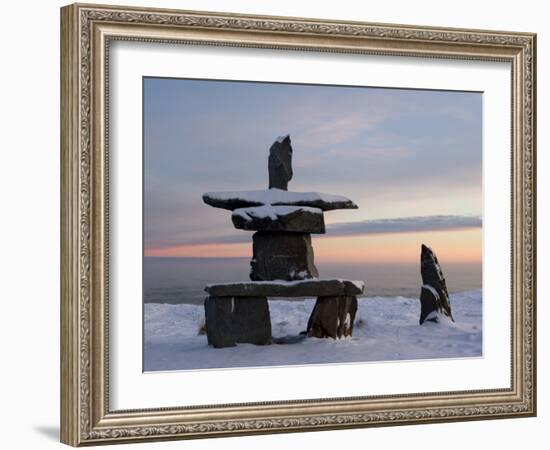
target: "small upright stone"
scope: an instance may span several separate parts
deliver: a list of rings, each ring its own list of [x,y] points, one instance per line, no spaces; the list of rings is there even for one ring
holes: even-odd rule
[[[251,262],[250,278],[254,281],[265,281],[278,280],[291,281],[318,278],[318,272],[314,262],[314,257],[310,233],[294,233],[279,231],[259,231],[253,234],[253,258]]]
[[[291,145],[290,136],[286,135],[278,138],[272,145],[269,152],[268,166],[269,176],[269,189],[275,188],[283,190],[288,190],[288,183],[292,178],[293,174],[292,167],[292,156],[293,150]]]
[[[421,311],[419,323],[422,325],[425,321],[429,321],[438,323],[440,319],[438,315],[442,314],[448,317],[454,322],[453,318],[445,279],[435,253],[426,245],[422,244],[421,249],[421,273],[423,282],[420,299],[421,307]]]

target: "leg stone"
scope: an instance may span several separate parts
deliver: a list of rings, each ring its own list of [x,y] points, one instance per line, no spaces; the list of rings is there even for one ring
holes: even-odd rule
[[[318,297],[317,301],[315,305],[308,321],[307,332],[307,336],[312,337],[323,338],[330,337],[335,339],[352,335],[354,321],[357,310],[357,298],[354,296],[339,296],[335,297]]]
[[[235,297],[234,326],[234,331],[236,338],[236,342],[245,343],[250,343],[258,345],[265,345],[271,343],[271,323],[268,302],[266,297]]]
[[[208,344],[218,348],[234,346],[238,343],[250,343],[258,345],[271,344],[271,325],[267,297],[217,297],[209,296],[205,300],[206,329]]]
[[[205,305],[206,331],[208,343],[216,348],[231,347],[236,345],[235,337],[233,333],[233,297],[212,297],[210,296],[205,298]]]

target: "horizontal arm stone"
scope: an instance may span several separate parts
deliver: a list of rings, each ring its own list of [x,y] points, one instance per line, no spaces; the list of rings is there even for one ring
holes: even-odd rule
[[[309,207],[318,208],[324,211],[342,209],[358,209],[357,205],[347,198],[343,196],[326,194],[314,192],[295,192],[278,189],[232,192],[210,192],[203,194],[203,201],[207,204],[214,207],[230,210],[242,208],[266,205],[304,206]]]
[[[215,284],[207,285],[205,289],[211,296],[229,296],[252,297],[310,297],[333,296],[344,296],[359,295],[363,293],[364,289],[364,283],[360,281],[343,280],[339,279],[325,280],[314,280],[288,281],[290,282],[278,281],[240,282],[221,284]]]

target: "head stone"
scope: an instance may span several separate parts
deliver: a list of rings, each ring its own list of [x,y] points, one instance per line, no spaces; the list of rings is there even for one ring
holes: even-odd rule
[[[283,190],[288,190],[288,183],[292,178],[293,174],[292,167],[292,156],[293,150],[291,144],[290,136],[286,135],[278,138],[272,145],[269,152],[268,166],[269,176],[269,188],[275,188]]]

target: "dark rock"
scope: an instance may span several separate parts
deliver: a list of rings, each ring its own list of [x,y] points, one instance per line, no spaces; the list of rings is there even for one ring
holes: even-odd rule
[[[276,140],[272,145],[269,152],[268,166],[269,176],[269,188],[275,188],[285,190],[288,188],[288,183],[292,178],[293,174],[292,167],[292,156],[293,150],[291,144],[290,136],[287,135]]]
[[[207,341],[209,345],[219,348],[235,346],[235,337],[233,331],[233,299],[230,297],[214,297],[210,296],[205,299],[205,310]]]
[[[426,320],[429,322],[439,322],[439,315],[440,307],[439,296],[435,290],[428,285],[423,285],[421,289],[420,299],[421,307],[421,311],[420,315],[419,324],[422,325]]]
[[[235,297],[234,321],[234,330],[237,343],[249,343],[257,345],[266,345],[271,343],[271,323],[268,302],[266,297]]]
[[[362,294],[364,289],[362,284],[347,280],[333,279],[331,280],[308,280],[289,282],[269,282],[265,281],[261,282],[249,282],[208,285],[205,289],[211,296],[269,297],[285,297],[289,298],[300,297],[352,296]]]
[[[324,211],[343,209],[358,209],[357,205],[349,199],[345,197],[314,192],[290,192],[278,189],[272,189],[268,190],[243,191],[239,192],[208,192],[203,194],[202,198],[205,203],[211,206],[228,210],[266,205],[273,205],[302,206],[318,208]]]
[[[202,197],[204,203],[214,207],[233,211],[233,210],[242,208],[255,207],[265,205],[262,201],[241,197],[236,193],[214,192],[204,193]]]
[[[358,209],[358,207],[355,203],[348,199],[338,200],[317,199],[309,200],[304,199],[302,200],[296,200],[289,203],[291,206],[306,206],[311,207],[318,208],[324,211],[336,210],[343,209]],[[287,205],[288,203],[276,202],[272,205]]]
[[[210,296],[205,299],[206,332],[208,344],[218,348],[234,346],[238,343],[249,343],[257,345],[271,344],[271,324],[268,303],[266,297],[218,297]]]
[[[232,218],[234,226],[239,229],[258,231],[282,231],[308,233],[325,233],[324,215],[322,211],[317,208],[286,206],[276,206],[268,205],[264,206],[238,209],[233,211]]]
[[[251,262],[250,278],[255,281],[265,281],[278,280],[289,281],[309,279],[318,277],[318,271],[314,264],[314,257],[310,234],[305,233],[292,233],[273,231],[259,231],[253,234],[253,258]]]
[[[427,321],[439,322],[438,314],[442,314],[449,317],[453,322],[454,319],[452,315],[448,292],[445,279],[436,255],[430,248],[423,244],[421,245],[421,272],[423,284],[420,297],[421,311],[419,323],[421,324]]]
[[[318,298],[316,303],[309,318],[306,332],[309,337],[324,338],[330,337],[334,339],[350,336],[352,335],[354,321],[358,307],[356,296],[327,296]]]

